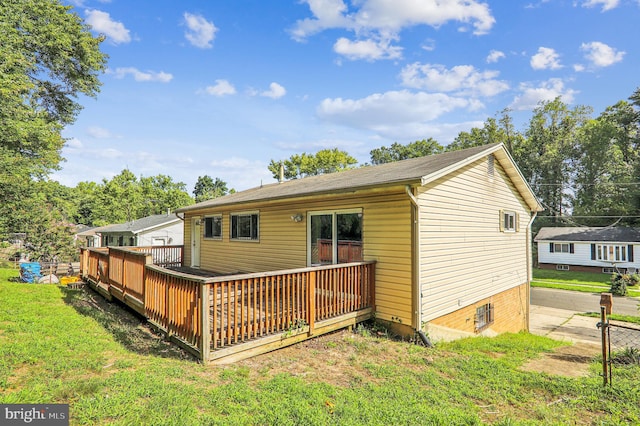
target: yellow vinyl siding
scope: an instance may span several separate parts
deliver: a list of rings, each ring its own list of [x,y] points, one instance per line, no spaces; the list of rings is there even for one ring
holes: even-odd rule
[[[494,172],[491,178],[487,171],[487,159],[483,158],[419,189],[419,200],[421,207],[420,228],[420,274],[423,321],[427,321],[455,311],[491,296],[527,282],[526,234],[529,214],[526,204],[497,160],[494,164]],[[519,232],[499,232],[499,210],[516,212],[520,216]]]
[[[261,272],[307,266],[307,222],[309,212],[326,211],[361,208],[363,213],[363,250],[364,260],[376,260],[376,314],[377,318],[411,324],[411,206],[403,186],[363,191],[346,194],[315,196],[297,200],[285,200],[262,203],[250,203],[208,209],[196,212],[187,212],[185,220],[185,265],[190,264],[190,222],[192,217],[216,214],[223,214],[222,240],[206,240],[201,238],[201,269],[224,273],[247,272]],[[231,241],[229,235],[230,213],[240,213],[244,211],[259,211],[259,241]],[[304,217],[302,222],[296,223],[290,217],[300,212]]]

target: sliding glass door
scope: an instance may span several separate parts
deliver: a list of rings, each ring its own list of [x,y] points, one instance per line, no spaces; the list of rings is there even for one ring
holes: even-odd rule
[[[363,260],[362,245],[362,209],[338,211],[309,213],[308,218],[308,265],[316,265],[356,262]]]

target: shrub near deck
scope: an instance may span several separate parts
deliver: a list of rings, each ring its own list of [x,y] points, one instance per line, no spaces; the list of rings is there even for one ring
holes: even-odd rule
[[[0,279],[0,403],[70,403],[71,424],[162,425],[241,424],[467,424],[491,423],[514,424],[589,424],[601,422],[631,424],[640,422],[639,368],[629,368],[616,381],[614,389],[600,389],[599,365],[593,364],[591,377],[574,379],[520,371],[521,365],[562,343],[526,334],[506,334],[494,339],[474,338],[430,349],[388,339],[382,330],[360,328],[360,333],[336,333],[226,367],[203,366],[154,336],[138,318],[115,303],[109,304],[88,290],[69,290],[53,285],[19,284]]]

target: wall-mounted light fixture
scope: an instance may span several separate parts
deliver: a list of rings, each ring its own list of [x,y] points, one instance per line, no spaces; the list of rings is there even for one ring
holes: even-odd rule
[[[302,221],[303,219],[303,215],[301,213],[297,213],[291,216],[291,220],[297,223]]]

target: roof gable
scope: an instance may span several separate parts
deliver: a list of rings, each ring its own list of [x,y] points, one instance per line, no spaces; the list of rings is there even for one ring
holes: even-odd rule
[[[488,145],[372,166],[366,166],[339,172],[268,184],[178,209],[177,213],[234,204],[291,198],[330,193],[350,192],[356,190],[402,184],[424,185],[428,182],[445,175],[483,157],[495,153],[497,158],[501,163],[531,209],[537,211],[542,210],[538,201],[502,144]]]

